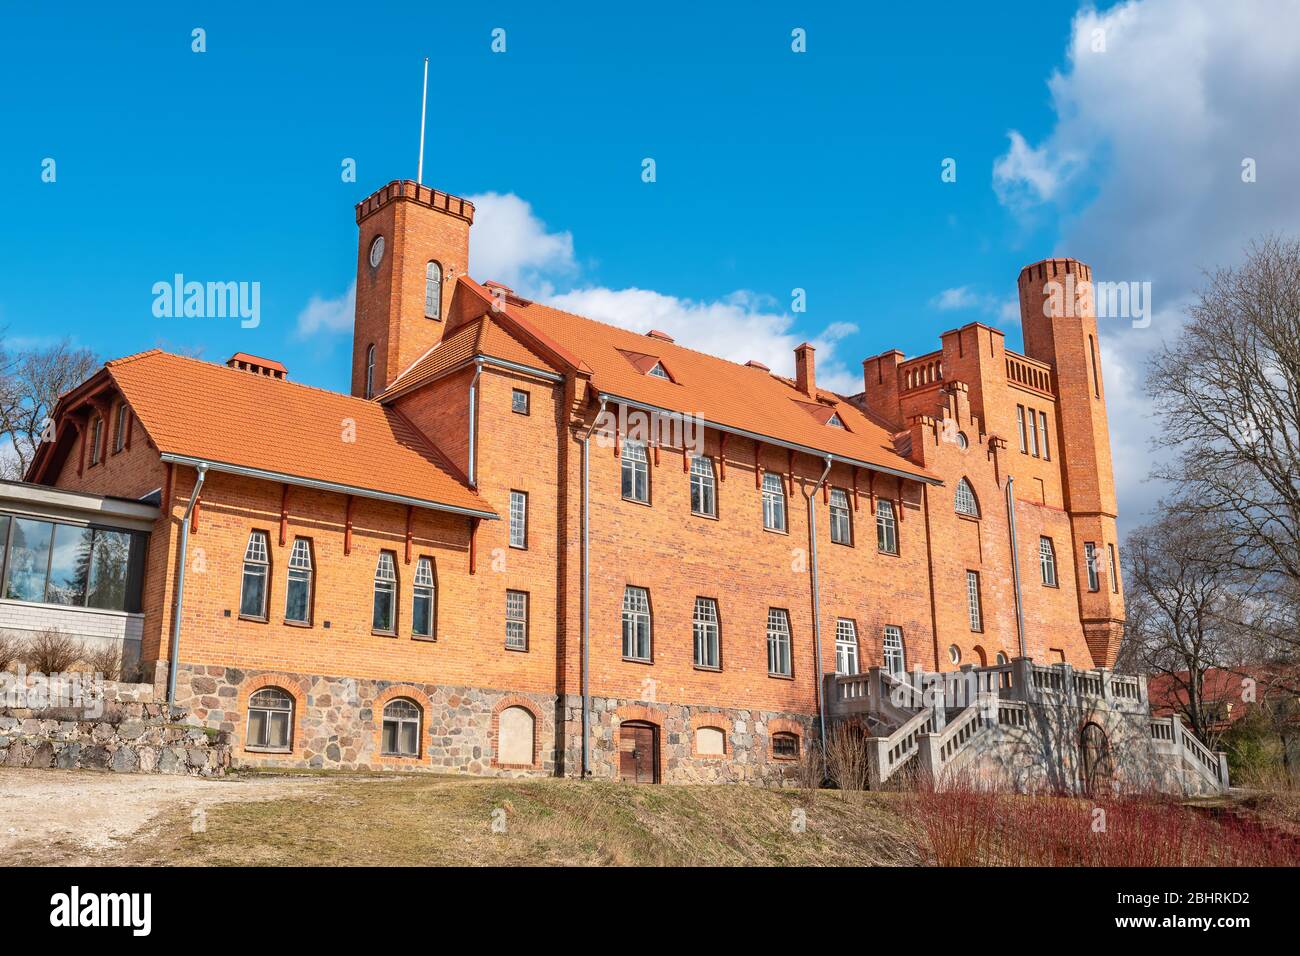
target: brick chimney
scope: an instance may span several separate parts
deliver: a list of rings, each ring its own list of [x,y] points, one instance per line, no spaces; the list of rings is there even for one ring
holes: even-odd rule
[[[271,359],[255,356],[241,351],[231,356],[225,364],[229,367],[259,375],[279,379],[287,379],[287,368],[281,363]]]
[[[816,396],[814,348],[810,343],[805,342],[795,348],[796,380],[796,386],[800,392],[809,398],[815,400]]]

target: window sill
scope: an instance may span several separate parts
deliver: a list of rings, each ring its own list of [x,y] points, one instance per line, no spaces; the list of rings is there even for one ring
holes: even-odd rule
[[[388,638],[397,638],[398,636],[396,632],[372,630],[371,635]]]
[[[693,670],[712,673],[721,673],[723,669],[721,666],[708,666],[695,664],[693,666]]]
[[[955,512],[956,517],[963,520],[977,523],[981,520],[980,516],[967,514],[960,512]]]
[[[692,510],[690,515],[693,517],[697,517],[715,521],[720,520],[716,514],[710,514],[699,512]]]
[[[899,553],[897,550],[893,551],[889,551],[878,548],[877,551],[878,555],[893,557],[899,557]]]
[[[637,504],[646,507],[651,507],[651,502],[623,496],[621,500],[627,503]]]
[[[520,551],[527,551],[528,549],[527,544],[521,545],[510,544],[509,547],[510,549]]]
[[[505,646],[504,649],[509,652],[518,653],[527,653],[529,649],[528,647],[515,647]]]
[[[306,622],[285,620],[282,622],[285,626],[306,629],[311,629],[314,625],[310,622]]]
[[[856,546],[851,542],[842,542],[832,539],[831,544],[848,548],[853,548]]]
[[[239,620],[254,623],[264,624],[268,623],[268,618],[241,614],[237,616]]]
[[[412,633],[411,640],[428,643],[436,643],[437,639],[435,635],[421,635]]]
[[[647,665],[653,665],[653,659],[642,659],[623,656],[622,658],[623,662]]]
[[[292,747],[288,749],[278,748],[267,748],[251,746],[245,746],[243,751],[251,753],[278,755],[293,755]]]
[[[794,679],[793,674],[778,674],[769,672],[767,676],[772,679],[786,680],[793,681]]]
[[[788,536],[789,535],[789,531],[785,529],[770,528],[765,525],[763,529],[766,532]]]

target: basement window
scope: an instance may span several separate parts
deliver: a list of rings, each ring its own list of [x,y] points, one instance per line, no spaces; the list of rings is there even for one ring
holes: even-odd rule
[[[799,755],[799,737],[792,733],[781,732],[773,735],[771,741],[772,753],[774,757],[782,759],[797,759]]]

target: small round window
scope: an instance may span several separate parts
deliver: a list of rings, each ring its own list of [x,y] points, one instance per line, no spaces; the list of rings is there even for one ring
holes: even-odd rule
[[[962,432],[958,432],[957,437],[957,444],[962,450],[966,450],[970,446],[966,435]]]
[[[960,663],[962,655],[960,649],[954,644],[949,647],[948,651],[948,655],[951,663],[955,665]]]
[[[385,241],[383,236],[379,234],[373,241],[370,247],[369,256],[369,262],[372,267],[377,267],[381,261],[383,256],[385,245]]]

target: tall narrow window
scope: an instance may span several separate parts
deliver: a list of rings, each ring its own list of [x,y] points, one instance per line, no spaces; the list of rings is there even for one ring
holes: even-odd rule
[[[1044,536],[1040,536],[1040,567],[1043,586],[1057,587],[1056,563],[1053,543],[1051,538]]]
[[[1097,365],[1097,357],[1095,343],[1093,336],[1089,335],[1088,339],[1089,345],[1094,392],[1095,397],[1100,398],[1099,383],[1099,377]]]
[[[791,638],[788,613],[785,609],[769,608],[767,626],[768,669],[771,675],[787,677],[792,675],[791,648]]]
[[[509,507],[509,543],[512,548],[526,549],[527,545],[527,503],[528,497],[526,492],[512,490],[510,494]]]
[[[420,735],[421,714],[420,709],[413,701],[403,698],[398,698],[389,702],[384,708],[382,714],[382,753],[386,755],[408,757],[418,757],[420,753]]]
[[[1027,410],[1030,434],[1030,452],[1033,457],[1039,457],[1039,443],[1036,411],[1031,406]]]
[[[118,404],[113,444],[113,448],[114,452],[121,452],[124,447],[127,428],[128,407],[124,401],[123,403]]]
[[[506,594],[506,634],[505,645],[507,649],[522,651],[527,650],[528,644],[528,592],[507,589]]]
[[[762,484],[762,500],[764,529],[782,532],[787,531],[786,512],[786,503],[784,483],[780,474],[768,472],[763,475]]]
[[[829,500],[831,531],[831,542],[846,545],[852,545],[852,523],[850,507],[847,493],[841,489],[830,489]]]
[[[1050,450],[1048,436],[1048,420],[1046,412],[1040,411],[1039,416],[1042,451],[1042,456],[1044,460],[1050,460]]]
[[[90,465],[96,465],[101,459],[101,445],[103,426],[103,422],[101,417],[97,416],[93,420],[91,432],[91,442]]]
[[[426,285],[425,318],[440,319],[442,271],[440,265],[435,261],[429,261],[426,267]]]
[[[1111,589],[1113,593],[1118,593],[1119,589],[1119,581],[1115,546],[1108,543],[1109,569],[1111,581]]]
[[[858,673],[858,646],[855,621],[841,618],[836,621],[835,651],[836,655],[836,673],[842,675],[853,675]]]
[[[266,619],[267,580],[269,563],[266,534],[261,531],[252,531],[247,544],[244,559],[240,607],[240,616],[262,620]]]
[[[893,502],[888,499],[879,499],[876,505],[876,519],[878,538],[878,551],[889,554],[898,554],[898,548],[896,519]]]
[[[284,752],[291,750],[293,715],[293,699],[279,688],[267,687],[257,691],[250,696],[248,704],[248,721],[245,736],[245,747],[249,749]]]
[[[1027,453],[1027,439],[1025,419],[1025,407],[1022,405],[1017,405],[1017,428],[1019,440],[1019,446],[1021,453]]]
[[[889,625],[884,627],[883,650],[884,665],[887,671],[896,676],[902,676],[906,669],[905,653],[901,629],[896,626]]]
[[[693,622],[694,654],[694,664],[698,667],[716,669],[720,668],[720,625],[716,599],[697,597],[695,603]]]
[[[432,560],[427,557],[420,557],[417,562],[413,583],[414,587],[412,623],[413,635],[423,637],[434,637],[436,633],[436,582]]]
[[[955,493],[955,508],[958,514],[965,515],[978,518],[980,514],[978,505],[972,488],[966,479],[962,478],[958,482]]]
[[[1088,587],[1089,591],[1095,592],[1099,590],[1099,577],[1098,558],[1095,543],[1088,542],[1084,544]]]
[[[711,458],[704,456],[696,456],[691,459],[690,474],[691,509],[694,514],[716,518],[716,490],[713,463]]]
[[[369,399],[374,396],[375,349],[375,344],[370,344],[367,349],[366,358],[365,387],[365,398]]]
[[[397,582],[394,555],[392,551],[380,551],[374,577],[372,627],[375,632],[386,634],[395,633],[395,609]]]
[[[622,613],[622,649],[625,660],[650,661],[652,652],[651,613],[647,589],[627,585],[624,595]]]
[[[982,632],[982,613],[980,589],[979,573],[968,569],[967,577],[968,614],[971,632]]]
[[[622,453],[622,498],[643,503],[649,503],[649,485],[647,452],[644,444],[638,441],[628,440],[624,442]]]
[[[288,566],[287,578],[285,620],[292,623],[309,624],[311,618],[313,569],[310,542],[305,538],[299,537],[294,539]]]

